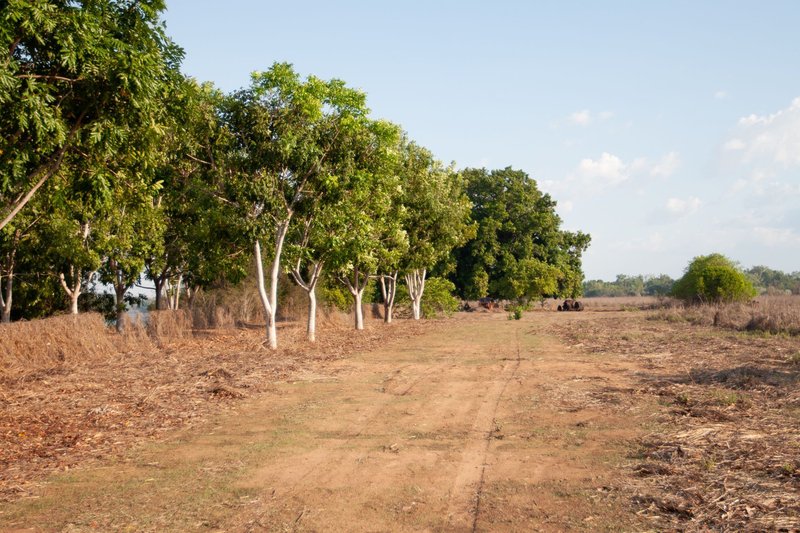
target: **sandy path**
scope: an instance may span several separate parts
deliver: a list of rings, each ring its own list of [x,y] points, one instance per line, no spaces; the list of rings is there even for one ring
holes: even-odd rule
[[[569,529],[616,530],[642,527],[623,493],[617,490],[618,473],[647,414],[647,406],[616,403],[615,393],[630,386],[631,364],[573,353],[546,332],[551,321],[565,319],[561,313],[530,313],[521,321],[507,321],[504,314],[467,314],[429,333],[305,373],[292,382],[276,384],[270,393],[241,403],[235,410],[157,445],[144,446],[119,463],[96,466],[55,479],[38,498],[0,509],[0,528],[29,526],[59,529],[278,531],[559,531]],[[591,320],[591,313],[570,315],[568,320]]]

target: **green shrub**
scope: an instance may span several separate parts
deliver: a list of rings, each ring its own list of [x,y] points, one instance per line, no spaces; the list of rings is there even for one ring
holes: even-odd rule
[[[684,276],[675,283],[672,290],[672,295],[686,302],[696,303],[709,302],[717,303],[747,300],[755,296],[757,292],[746,275],[731,260],[720,254],[695,257],[685,271]]]
[[[522,305],[517,305],[510,308],[510,312],[508,316],[508,320],[519,320],[522,318],[524,309]]]
[[[334,308],[344,312],[349,312],[352,308],[352,297],[348,291],[343,287],[339,285],[327,286],[323,285],[317,288],[319,298],[323,306]]]
[[[425,287],[421,302],[422,316],[428,318],[434,318],[442,315],[449,316],[459,309],[459,300],[452,295],[455,290],[455,285],[447,279],[435,277],[430,277],[425,282]],[[396,304],[397,308],[410,307],[411,305],[407,287],[403,285],[397,287]]]

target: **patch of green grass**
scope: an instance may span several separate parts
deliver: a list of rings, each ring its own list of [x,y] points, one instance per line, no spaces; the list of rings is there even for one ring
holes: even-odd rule
[[[714,402],[719,405],[728,406],[746,404],[749,398],[744,394],[734,391],[722,389],[714,389],[711,393],[711,397]]]

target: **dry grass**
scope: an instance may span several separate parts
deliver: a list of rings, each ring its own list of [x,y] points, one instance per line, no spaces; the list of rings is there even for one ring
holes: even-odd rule
[[[671,323],[649,320],[645,314],[610,315],[590,322],[578,321],[554,325],[555,332],[577,349],[598,356],[627,360],[644,369],[635,373],[638,383],[627,400],[633,405],[649,397],[655,410],[653,431],[643,439],[629,466],[634,478],[627,488],[643,516],[649,516],[657,530],[796,531],[800,528],[800,367],[797,340],[787,336],[754,336],[691,324],[684,320]]]
[[[59,366],[68,366],[107,357],[118,352],[120,342],[110,335],[101,314],[85,314],[77,316],[58,316],[42,320],[17,322],[0,326],[0,377],[47,369]]]
[[[228,403],[269,388],[272,382],[309,371],[310,367],[402,337],[419,334],[436,323],[403,321],[387,326],[368,318],[365,332],[353,332],[352,317],[336,312],[319,314],[317,344],[306,342],[304,323],[279,322],[279,350],[275,353],[264,348],[264,324],[253,324],[240,328],[191,329],[193,318],[188,312],[152,312],[148,324],[128,323],[122,336],[107,327],[99,315],[66,316],[0,326],[0,499],[13,500],[30,494],[33,486],[47,474],[101,457],[119,454],[142,439],[159,437],[166,431],[189,425]]]
[[[710,304],[685,306],[677,304],[659,310],[653,317],[673,322],[685,321],[695,325],[713,326],[740,331],[751,331],[775,334],[800,335],[800,295],[781,295],[779,296],[761,296],[752,302],[715,305]]]
[[[618,297],[592,297],[579,299],[584,305],[586,310],[599,311],[632,311],[656,309],[674,304],[674,300],[667,297],[643,296],[638,297],[634,296],[622,296]]]

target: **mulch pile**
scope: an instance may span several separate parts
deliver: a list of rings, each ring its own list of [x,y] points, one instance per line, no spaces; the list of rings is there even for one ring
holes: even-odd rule
[[[590,322],[578,321],[555,324],[552,331],[583,353],[630,359],[640,370],[635,373],[636,393],[649,395],[657,409],[656,429],[641,440],[639,449],[630,466],[629,490],[640,514],[651,519],[657,529],[701,530],[759,530],[800,531],[800,347],[796,338],[732,333],[688,324],[646,320],[648,313],[604,317]]]
[[[0,501],[11,501],[31,495],[37,484],[53,471],[65,471],[88,461],[121,454],[142,440],[157,438],[169,431],[194,424],[242,399],[266,390],[274,383],[316,369],[323,369],[326,363],[359,351],[366,351],[393,340],[415,335],[436,326],[436,322],[399,321],[389,326],[374,324],[362,333],[343,326],[319,324],[316,345],[305,342],[303,326],[293,325],[279,329],[279,350],[273,353],[263,347],[263,328],[213,331],[172,342],[139,342],[140,349],[130,349],[81,361],[65,356],[45,368],[21,369],[0,373]]]

